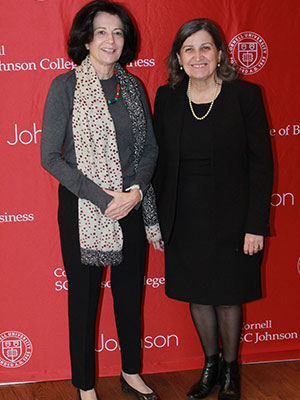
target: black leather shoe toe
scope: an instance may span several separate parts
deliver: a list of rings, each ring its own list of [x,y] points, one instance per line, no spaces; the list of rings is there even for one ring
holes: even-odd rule
[[[142,393],[135,389],[130,385],[127,383],[122,374],[121,373],[120,378],[122,390],[123,392],[128,393],[135,394],[136,397],[140,400],[159,400],[159,398],[155,392],[150,392],[152,393],[146,394]]]

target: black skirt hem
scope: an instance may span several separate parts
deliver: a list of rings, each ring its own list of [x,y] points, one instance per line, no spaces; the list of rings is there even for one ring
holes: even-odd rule
[[[166,288],[165,292],[167,297],[174,300],[190,303],[196,304],[207,305],[212,305],[216,306],[221,305],[239,305],[248,303],[257,300],[261,299],[263,297],[261,293],[247,297],[244,298],[234,299],[231,297],[230,301],[224,299],[219,301],[214,300],[208,301],[210,300],[206,297],[203,301],[199,298],[197,298],[197,299],[182,295],[182,296],[178,295],[174,295],[168,291]]]

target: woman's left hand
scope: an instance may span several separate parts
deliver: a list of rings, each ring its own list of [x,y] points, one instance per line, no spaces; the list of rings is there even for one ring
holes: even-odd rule
[[[119,220],[125,217],[141,200],[141,196],[139,190],[134,189],[129,192],[122,192],[114,191],[106,189],[103,189],[106,193],[114,197],[113,200],[111,200],[106,209],[104,215],[111,218],[115,220]]]
[[[163,240],[157,240],[159,241],[152,242],[153,248],[156,250],[162,251],[163,253],[164,249],[164,244]]]
[[[264,237],[260,235],[250,234],[251,233],[247,233],[245,234],[244,243],[244,253],[250,255],[250,256],[257,253],[259,251],[263,249],[264,245]]]

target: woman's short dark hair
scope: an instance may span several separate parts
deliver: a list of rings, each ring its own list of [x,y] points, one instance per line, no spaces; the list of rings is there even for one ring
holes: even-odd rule
[[[220,67],[217,68],[217,76],[224,81],[230,81],[236,79],[238,75],[237,67],[229,65],[228,58],[227,47],[219,29],[213,22],[207,19],[195,19],[187,22],[181,26],[176,35],[168,58],[169,85],[172,87],[181,82],[185,75],[184,70],[181,70],[177,56],[180,52],[182,46],[185,40],[193,34],[201,30],[208,32],[211,36],[218,51],[222,51],[220,63]]]
[[[123,25],[124,31],[124,46],[119,61],[122,66],[134,60],[137,50],[137,45],[138,41],[137,36],[137,31],[129,14],[122,6],[117,3],[113,2],[99,0],[95,0],[82,7],[74,18],[67,43],[69,56],[78,66],[85,59],[89,52],[86,48],[86,44],[91,42],[94,36],[93,24],[96,14],[100,12],[105,12],[119,17]]]

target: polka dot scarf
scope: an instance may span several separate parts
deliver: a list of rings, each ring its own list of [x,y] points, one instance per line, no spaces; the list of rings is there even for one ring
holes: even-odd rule
[[[114,125],[105,98],[103,90],[95,71],[88,56],[80,66],[76,67],[76,85],[75,90],[72,122],[75,150],[78,168],[89,178],[102,188],[105,188],[122,192],[122,175]],[[78,206],[79,210],[79,234],[82,263],[92,265],[118,265],[122,260],[122,251],[123,237],[121,228],[118,222],[103,215],[97,206],[85,199],[79,198]]]
[[[101,187],[113,190],[122,191],[122,174],[114,125],[105,98],[101,84],[88,56],[75,70],[76,74],[76,86],[75,90],[72,122],[75,150],[78,167],[85,175]],[[87,200],[80,198],[78,203],[79,211],[79,235],[81,251],[81,259],[83,264],[100,266],[121,264],[122,259],[123,236],[121,228],[118,222],[104,216],[100,209]],[[146,121],[140,93],[135,80],[131,75],[126,73],[118,62],[115,66],[121,87],[122,96],[130,117],[134,139],[134,167],[136,171],[142,155],[146,136]],[[157,212],[154,193],[151,184],[144,196],[142,204],[144,224],[148,241],[155,241],[161,239],[161,235],[157,217]]]

